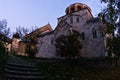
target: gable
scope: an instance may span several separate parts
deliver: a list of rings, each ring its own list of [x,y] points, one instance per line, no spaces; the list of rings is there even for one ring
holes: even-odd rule
[[[66,22],[62,21],[62,22],[58,24],[57,28],[55,29],[54,34],[55,38],[59,37],[61,35],[67,35],[71,32],[72,28],[73,27]]]

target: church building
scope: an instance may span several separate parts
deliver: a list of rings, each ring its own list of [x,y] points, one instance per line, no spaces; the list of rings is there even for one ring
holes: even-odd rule
[[[70,34],[73,29],[81,34],[81,39],[83,47],[81,51],[81,55],[79,56],[91,58],[92,57],[100,57],[105,56],[105,49],[104,40],[104,36],[102,36],[102,31],[104,27],[99,18],[100,17],[94,18],[91,12],[90,6],[89,8],[86,4],[78,3],[74,3],[76,4],[71,4],[71,5],[67,7],[65,11],[66,13],[65,15],[58,18],[58,20],[57,27],[55,29],[48,32],[42,34],[38,36],[38,40],[37,44],[38,52],[35,56],[37,57],[46,58],[57,58],[61,56],[57,56],[56,53],[55,41],[58,37],[62,35],[66,35]]]

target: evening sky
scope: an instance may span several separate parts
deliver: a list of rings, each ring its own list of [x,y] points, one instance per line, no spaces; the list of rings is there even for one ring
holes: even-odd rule
[[[30,28],[33,26],[36,26],[41,27],[49,23],[50,23],[53,29],[56,27],[57,23],[57,18],[61,17],[61,16],[65,15],[65,11],[66,7],[67,7],[71,4],[76,3],[81,3],[86,4],[91,8],[93,16],[97,16],[97,15],[103,8],[100,2],[100,0],[0,0],[0,20],[5,19],[7,20],[8,24],[8,26],[12,29],[10,30],[15,31],[15,28],[19,26],[22,26]]]

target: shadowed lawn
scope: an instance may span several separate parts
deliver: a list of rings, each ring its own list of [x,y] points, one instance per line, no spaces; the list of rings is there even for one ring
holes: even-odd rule
[[[111,67],[107,68],[109,67],[104,68],[106,67],[94,67],[82,66],[76,63],[69,63],[58,61],[53,61],[55,60],[51,61],[39,62],[39,67],[43,74],[45,75],[46,79],[47,80],[120,80],[120,67],[116,68],[116,67],[109,68]]]
[[[5,55],[0,55],[0,78],[1,80],[4,72],[5,63],[7,56]]]
[[[42,59],[32,58],[21,56],[15,56],[21,58],[21,60],[23,60],[28,62],[28,61],[37,65],[39,68],[42,74],[43,75],[45,76],[45,80],[120,80],[120,67],[114,67],[116,66],[111,67],[107,67],[101,66],[103,67],[95,66],[90,66],[95,64],[85,64],[82,65],[78,62],[82,62],[79,60],[77,62],[75,61],[64,60],[58,59]],[[1,71],[0,73],[2,73],[2,68],[5,66],[0,65],[1,66],[0,71]],[[5,64],[2,62],[6,59],[3,59],[3,61],[0,61],[0,64]],[[95,62],[96,65],[96,60],[94,60]],[[86,61],[91,61],[89,60],[88,60]]]

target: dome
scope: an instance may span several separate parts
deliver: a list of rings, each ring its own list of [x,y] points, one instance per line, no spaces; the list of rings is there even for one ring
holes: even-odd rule
[[[71,4],[71,5],[67,7],[65,13],[66,11],[66,15],[74,12],[80,11],[84,9],[88,9],[90,12],[91,10],[86,4],[78,3],[73,3],[75,4]]]

